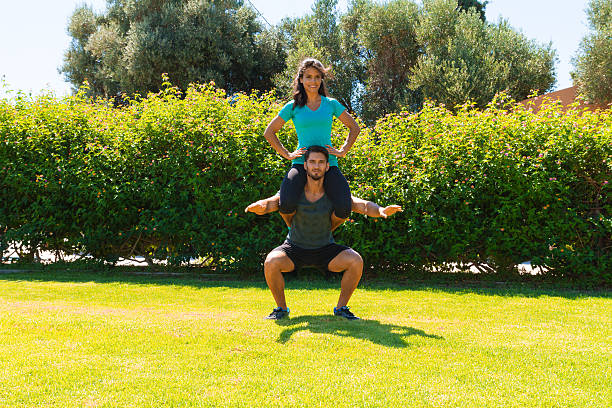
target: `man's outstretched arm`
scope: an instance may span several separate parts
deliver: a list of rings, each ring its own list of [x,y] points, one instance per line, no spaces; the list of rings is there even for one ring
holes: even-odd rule
[[[260,200],[250,204],[245,208],[245,212],[252,212],[256,214],[261,215],[277,211],[279,210],[279,201],[280,197],[277,193],[276,195]]]
[[[386,218],[398,212],[402,212],[404,210],[398,205],[393,205],[382,207],[377,204],[373,202],[364,200],[358,197],[352,196],[352,211],[358,213],[371,217],[381,217]]]
[[[371,217],[380,217],[387,218],[387,217],[403,210],[400,205],[391,205],[386,207],[382,207],[373,202],[364,200],[358,197],[352,196],[352,211],[358,213]],[[279,194],[252,203],[245,208],[245,212],[252,212],[256,214],[261,215],[273,212],[278,211],[279,207]]]

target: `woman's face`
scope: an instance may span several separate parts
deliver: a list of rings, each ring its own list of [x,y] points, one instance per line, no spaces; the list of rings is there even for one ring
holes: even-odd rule
[[[320,71],[314,67],[306,68],[300,81],[302,82],[306,91],[313,92],[318,92],[321,85],[322,80],[322,76]]]

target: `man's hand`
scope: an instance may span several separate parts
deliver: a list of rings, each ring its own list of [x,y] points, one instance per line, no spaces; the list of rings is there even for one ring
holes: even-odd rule
[[[258,215],[263,215],[269,213],[274,212],[279,210],[279,194],[272,196],[265,199],[259,200],[255,202],[250,204],[245,208],[245,212],[252,212]]]
[[[386,218],[398,212],[403,211],[402,207],[398,205],[392,205],[385,207],[381,207],[377,204],[373,202],[362,199],[351,195],[352,203],[352,211],[358,213],[371,217],[379,217]]]
[[[386,218],[398,212],[402,212],[403,210],[401,206],[397,205],[389,205],[391,206],[383,207],[379,207],[379,213],[381,217]]]
[[[266,214],[267,205],[265,201],[266,200],[260,200],[258,201],[250,204],[245,208],[245,212],[252,212],[258,215],[261,215]]]

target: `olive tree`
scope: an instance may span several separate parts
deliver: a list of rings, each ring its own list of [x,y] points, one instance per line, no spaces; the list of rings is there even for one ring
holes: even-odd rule
[[[94,94],[109,97],[120,91],[130,94],[156,91],[160,88],[163,73],[167,73],[173,84],[185,90],[191,82],[207,82],[211,80],[231,92],[272,88],[272,76],[284,68],[286,54],[277,30],[266,30],[257,19],[254,11],[240,0],[108,0],[106,12],[97,16],[86,6],[77,7],[70,20],[68,30],[73,40],[65,55],[64,64],[60,70],[77,89],[86,78]]]
[[[591,32],[583,38],[576,56],[573,61],[574,69],[572,76],[579,90],[589,101],[604,104],[612,103],[612,0],[591,0],[588,5],[587,14]]]

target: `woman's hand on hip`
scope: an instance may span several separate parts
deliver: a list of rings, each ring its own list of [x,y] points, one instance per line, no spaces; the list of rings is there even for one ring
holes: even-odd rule
[[[307,148],[305,147],[301,147],[303,148],[298,149],[295,151],[288,154],[288,157],[285,157],[289,160],[293,160],[302,156],[303,156],[306,151]]]
[[[330,145],[326,145],[326,147],[328,151],[329,154],[332,155],[339,157],[345,157],[348,151],[346,151],[343,149],[337,149]]]

